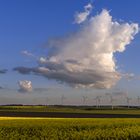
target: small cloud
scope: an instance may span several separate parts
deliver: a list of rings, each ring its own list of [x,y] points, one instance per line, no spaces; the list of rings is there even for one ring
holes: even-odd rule
[[[17,67],[12,70],[17,71],[22,74],[29,74],[32,70],[32,68],[22,67]]]
[[[127,93],[123,91],[116,91],[111,93],[113,94],[111,95],[118,96],[125,96],[123,97],[127,96]]]
[[[50,89],[46,88],[35,88],[32,90],[39,93],[46,92]]]
[[[84,12],[77,12],[74,17],[75,17],[75,19],[74,23],[80,24],[85,21],[90,14],[92,10],[93,6],[92,7],[91,3],[89,3],[85,6],[84,7]]]
[[[48,60],[44,57],[40,57],[38,61],[39,61],[40,64],[45,64],[47,61]]]
[[[9,70],[6,69],[0,69],[0,74],[4,74]]]
[[[0,90],[5,91],[10,91],[14,89],[11,89],[6,86],[0,86]]]
[[[24,56],[34,57],[34,55],[26,50],[24,50],[20,52],[22,53],[20,54],[26,55]]]
[[[4,88],[0,86],[0,90],[3,89],[4,89]]]
[[[127,80],[130,81],[136,79],[137,79],[135,75],[132,73],[124,73],[126,74],[122,74],[122,77]]]
[[[23,80],[24,81],[20,81],[18,82],[19,88],[19,90],[18,91],[23,93],[28,92],[32,92],[32,82],[31,81]]]

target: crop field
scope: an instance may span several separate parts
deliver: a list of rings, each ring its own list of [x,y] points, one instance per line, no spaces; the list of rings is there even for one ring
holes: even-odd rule
[[[98,119],[89,119],[81,118],[83,119],[75,118],[76,119],[68,118],[53,118],[55,119],[49,118],[22,118],[14,117],[16,118],[6,117],[0,117],[0,140],[139,140],[140,138],[140,119]]]
[[[0,106],[0,140],[140,140],[140,108],[129,108],[125,107],[121,108],[114,108],[114,110],[111,110],[110,107],[106,108],[101,108],[97,109],[96,107],[82,106],[75,107],[69,106]]]
[[[106,114],[139,114],[140,116],[140,109],[138,108],[130,108],[128,109],[127,107],[123,107],[119,108],[119,107],[114,108],[114,110],[111,109],[111,107],[102,107],[97,109],[96,107],[88,106],[50,106],[52,105],[48,106],[37,106],[39,105],[29,106],[31,105],[27,106],[26,105],[24,106],[0,106],[0,112],[6,111],[7,112],[55,112],[72,113],[89,113]]]
[[[124,107],[117,107],[112,110],[110,107],[103,107],[97,108],[94,106],[57,106],[49,105],[51,106],[46,106],[40,105],[42,106],[34,105],[12,106],[14,105],[10,106],[0,106],[0,117],[44,117],[63,118],[140,118],[140,109],[137,107],[130,108]]]

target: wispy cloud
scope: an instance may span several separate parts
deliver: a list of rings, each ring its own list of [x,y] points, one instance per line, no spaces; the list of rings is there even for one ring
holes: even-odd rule
[[[113,94],[111,95],[122,97],[126,97],[127,95],[128,94],[124,91],[116,91],[111,93]]]
[[[2,85],[1,87],[0,85],[0,90],[3,89]]]
[[[9,70],[6,69],[0,69],[0,74],[4,74]]]
[[[49,89],[50,91],[50,88],[34,88],[33,91],[40,93],[44,92],[48,92]]]
[[[129,81],[136,79],[138,79],[137,75],[136,77],[134,73],[124,73],[126,74],[122,74],[123,78]]]
[[[91,3],[89,3],[85,6],[84,7],[84,11],[82,12],[76,12],[75,17],[74,15],[75,20],[74,23],[80,24],[86,20],[90,14],[92,10],[93,7]]]
[[[26,50],[24,50],[20,52],[22,53],[20,54],[26,55],[24,56],[35,57],[34,54],[33,54],[30,52]]]
[[[21,66],[22,67],[17,67],[12,70],[17,71],[18,71],[22,74],[29,74],[32,70],[32,68],[23,67]]]

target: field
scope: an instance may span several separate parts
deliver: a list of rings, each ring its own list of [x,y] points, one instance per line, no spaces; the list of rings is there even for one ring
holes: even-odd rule
[[[97,109],[94,105],[93,107],[91,106],[59,106],[55,105],[45,106],[41,105],[43,106],[36,105],[32,106],[33,105],[26,105],[24,106],[0,106],[0,112],[6,111],[7,112],[55,112],[72,113],[84,113],[101,114],[135,114],[140,115],[140,109],[135,107],[127,109],[129,108],[125,107],[114,107],[113,111],[111,108],[112,107],[107,106],[109,107],[102,107]]]
[[[77,118],[74,119],[56,118],[55,119],[49,118],[4,118],[0,117],[0,139],[3,140],[56,140],[130,140],[128,139],[135,140],[139,140],[140,138],[140,119],[88,119],[81,119]]]
[[[92,106],[0,106],[0,116],[3,117],[24,117],[44,117],[63,118],[140,118],[140,109],[135,107],[127,109],[129,108],[126,107],[117,107],[112,110],[111,107],[102,107],[98,109],[96,107]]]
[[[96,107],[82,106],[74,107],[76,106],[0,106],[0,140],[140,140],[140,112],[139,108],[130,108],[124,107],[114,108],[114,110],[111,110],[110,107],[104,107],[97,109]]]

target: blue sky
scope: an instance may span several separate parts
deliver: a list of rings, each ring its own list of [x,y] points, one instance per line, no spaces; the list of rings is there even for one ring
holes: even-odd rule
[[[41,103],[42,98],[48,96],[53,100],[49,103],[60,102],[59,99],[62,94],[69,97],[68,103],[72,103],[76,104],[80,103],[80,99],[82,95],[91,96],[96,96],[97,93],[104,93],[107,91],[102,89],[103,90],[90,89],[86,94],[84,89],[81,88],[77,89],[70,87],[66,84],[61,84],[53,80],[49,80],[43,76],[31,75],[23,75],[16,72],[12,69],[19,66],[32,67],[36,67],[37,63],[35,59],[31,57],[27,57],[21,54],[22,51],[27,50],[32,53],[37,57],[45,56],[47,52],[44,47],[50,39],[58,37],[63,37],[75,32],[80,29],[82,25],[74,24],[74,16],[77,11],[83,11],[83,7],[91,1],[83,0],[63,0],[59,1],[55,0],[16,0],[5,0],[0,2],[0,69],[8,69],[7,74],[0,74],[0,86],[7,89],[0,90],[0,97],[6,99],[1,103],[26,103],[28,104],[33,103],[33,98],[38,98],[40,99],[39,103]],[[106,9],[110,11],[110,15],[114,18],[112,19],[122,22],[126,22],[130,23],[135,22],[140,24],[140,15],[139,17],[140,9],[139,10],[140,0],[130,0],[126,1],[118,0],[115,1],[111,0],[93,0],[93,8],[91,16],[94,16],[102,11],[102,9]],[[123,53],[115,53],[115,57],[117,61],[117,66],[119,67],[119,71],[122,71],[126,73],[134,73],[136,77],[140,77],[140,69],[139,65],[140,55],[139,56],[140,48],[139,46],[140,42],[140,33],[133,38],[135,38]],[[129,90],[129,96],[134,97],[140,95],[139,91],[140,91],[139,85],[140,79],[134,79],[129,82],[125,79],[119,81],[115,88],[117,88],[125,90]],[[18,87],[19,89],[17,82],[20,80],[31,80],[34,88],[42,88],[47,90],[44,90],[40,93],[29,93],[22,94],[18,92]],[[74,100],[76,96],[78,100]],[[46,101],[42,101],[43,103]]]

